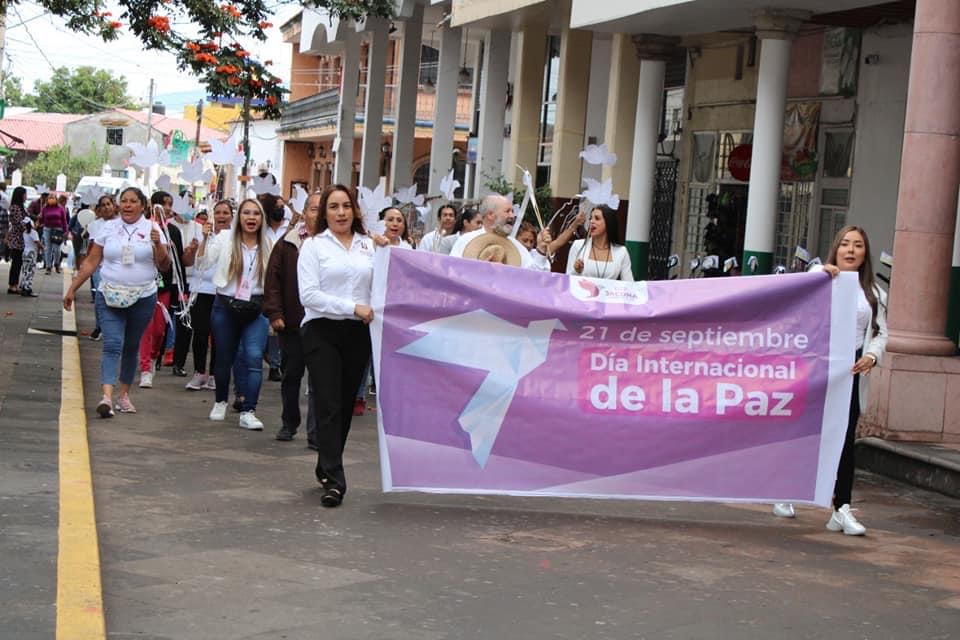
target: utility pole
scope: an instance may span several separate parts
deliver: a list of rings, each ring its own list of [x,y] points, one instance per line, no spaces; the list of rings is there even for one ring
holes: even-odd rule
[[[196,126],[195,141],[194,158],[200,157],[200,151],[199,147],[204,101],[201,97],[197,104],[196,113]]]
[[[6,103],[5,89],[6,73],[4,72],[5,64],[5,60],[4,56],[5,52],[6,18],[8,0],[0,0],[0,119],[4,118],[4,114]]]
[[[242,176],[241,181],[246,188],[247,180],[250,162],[250,150],[249,135],[251,99],[249,93],[244,96],[243,103],[243,111],[242,115],[243,119],[243,147],[245,162],[242,171]]]
[[[147,133],[146,144],[149,144],[152,137],[152,120],[154,100],[154,81],[151,77],[149,87],[148,109],[147,120]]]

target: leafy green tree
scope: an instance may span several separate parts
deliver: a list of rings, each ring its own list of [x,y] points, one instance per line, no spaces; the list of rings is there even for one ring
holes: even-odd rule
[[[145,48],[170,52],[175,55],[182,70],[190,69],[202,79],[210,95],[249,99],[268,118],[278,118],[285,90],[279,79],[266,69],[270,62],[255,61],[237,40],[246,35],[261,41],[266,39],[265,29],[271,27],[269,11],[295,0],[117,0],[111,4],[118,7],[116,16],[106,10],[106,0],[31,0],[53,14],[63,18],[70,29],[81,33],[98,35],[106,41],[115,40],[121,30],[128,30],[140,39]],[[359,20],[369,16],[392,17],[394,10],[393,0],[308,0],[307,4],[325,7],[338,16]],[[25,0],[0,0],[0,7],[9,4],[14,7]]]
[[[36,107],[36,100],[34,96],[29,94],[25,94],[22,87],[22,82],[20,78],[13,76],[8,76],[4,82],[4,88],[7,106]]]
[[[23,167],[23,183],[29,185],[46,184],[52,188],[55,184],[57,175],[63,172],[67,177],[67,189],[71,190],[75,188],[80,178],[86,175],[100,175],[103,165],[107,159],[106,148],[98,150],[95,143],[91,143],[91,147],[87,154],[75,157],[71,155],[71,148],[67,145],[54,146],[39,154],[37,158]]]
[[[63,113],[95,113],[110,108],[136,108],[137,106],[127,94],[127,82],[124,76],[115,77],[109,71],[88,66],[81,66],[73,70],[63,66],[56,69],[48,81],[39,81],[35,83],[35,105],[39,111]]]

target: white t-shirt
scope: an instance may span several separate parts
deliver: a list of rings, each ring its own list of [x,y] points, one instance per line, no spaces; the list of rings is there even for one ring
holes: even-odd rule
[[[266,225],[265,229],[266,236],[270,243],[271,247],[275,246],[289,230],[289,220],[284,220],[275,230],[268,224]]]
[[[101,276],[104,281],[122,285],[145,287],[141,297],[146,297],[156,292],[155,282],[157,273],[150,234],[153,229],[160,229],[154,223],[143,217],[133,224],[127,224],[119,217],[106,221],[97,230],[97,235],[92,236],[93,241],[103,248],[103,259],[101,265]],[[124,264],[124,251],[132,252],[132,263]]]
[[[25,230],[23,234],[23,242],[24,244],[23,253],[24,257],[32,252],[36,252],[40,241],[38,232],[31,227],[29,230]]]
[[[256,274],[256,267],[255,260],[259,254],[259,247],[250,248],[245,245],[241,244],[242,252],[243,266],[240,274],[240,280],[247,279],[250,283],[251,287],[250,291],[251,295],[263,295],[262,278],[257,279]],[[221,287],[216,290],[216,293],[226,296],[235,297],[239,283],[237,278],[231,278],[225,287]]]

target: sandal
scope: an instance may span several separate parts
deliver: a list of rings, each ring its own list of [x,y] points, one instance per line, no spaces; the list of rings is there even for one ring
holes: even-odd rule
[[[335,488],[330,488],[326,490],[321,499],[321,505],[328,508],[333,508],[338,506],[342,503],[343,495],[341,491]]]

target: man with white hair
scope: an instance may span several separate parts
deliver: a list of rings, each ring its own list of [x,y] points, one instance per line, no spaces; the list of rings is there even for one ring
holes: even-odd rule
[[[455,257],[464,257],[464,251],[469,243],[476,238],[486,233],[493,233],[506,239],[518,249],[521,257],[521,267],[544,271],[550,271],[550,263],[547,254],[549,244],[552,239],[549,230],[543,229],[537,237],[537,246],[535,251],[529,251],[511,235],[512,228],[517,219],[511,202],[504,195],[492,194],[485,197],[480,204],[479,210],[483,226],[479,229],[459,236],[449,255]]]

